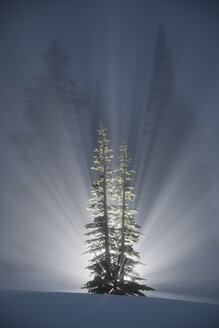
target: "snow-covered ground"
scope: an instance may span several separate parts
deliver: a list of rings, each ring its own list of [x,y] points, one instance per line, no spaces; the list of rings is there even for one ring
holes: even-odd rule
[[[215,328],[219,327],[219,305],[215,304],[200,303],[148,297],[149,298],[116,296],[112,295],[94,295],[75,293],[51,292],[0,292],[0,328],[7,328],[84,328],[88,327],[95,328],[132,328],[136,327],[161,328]]]

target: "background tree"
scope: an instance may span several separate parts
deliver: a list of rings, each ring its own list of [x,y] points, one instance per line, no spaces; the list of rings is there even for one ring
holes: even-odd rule
[[[91,275],[93,276],[93,280],[87,282],[83,288],[87,288],[89,292],[96,293],[108,293],[112,287],[112,277],[111,258],[110,254],[111,248],[111,237],[113,228],[110,222],[109,212],[110,206],[109,202],[111,198],[113,189],[112,186],[113,181],[112,172],[110,168],[110,164],[113,157],[112,151],[109,147],[109,141],[106,136],[106,130],[102,125],[98,131],[99,139],[98,141],[99,147],[94,150],[96,154],[94,157],[94,164],[92,169],[98,172],[98,178],[93,183],[91,188],[92,198],[90,199],[89,210],[93,211],[94,221],[86,225],[86,229],[91,230],[85,234],[92,238],[87,240],[88,249],[87,253],[89,253],[94,257],[90,260],[90,264],[87,268],[91,271]]]
[[[35,86],[26,88],[26,105],[23,116],[27,128],[25,132],[15,131],[12,134],[12,140],[22,154],[25,161],[33,162],[37,159],[42,161],[49,160],[52,166],[58,163],[60,158],[63,158],[62,153],[64,148],[63,145],[67,140],[73,143],[73,128],[72,123],[75,113],[86,105],[87,101],[87,96],[79,91],[76,83],[69,78],[69,56],[61,49],[56,41],[52,41],[49,46],[47,52],[41,54],[45,64],[45,73],[39,76],[35,77]],[[60,154],[57,156],[57,151]]]
[[[177,98],[174,90],[175,80],[173,69],[173,62],[171,53],[163,27],[159,25],[153,53],[153,62],[151,72],[151,78],[149,83],[149,87],[146,108],[146,125],[145,134],[146,140],[145,157],[145,161],[143,174],[146,180],[150,174],[151,176],[151,167],[155,167],[154,158],[159,166],[159,162],[157,159],[157,155],[162,157],[170,153],[170,152],[163,153],[164,146],[168,133],[167,127],[170,123],[169,114],[178,109]],[[163,178],[163,171],[161,167],[161,170],[157,170],[157,175],[159,172],[159,178],[153,180],[153,186],[149,187],[151,198],[152,200],[157,188],[157,182],[161,182]],[[142,184],[145,182],[142,178]],[[165,163],[161,164],[165,166]]]
[[[139,191],[142,192],[142,187],[146,195],[146,205],[149,212],[154,203],[160,191],[177,161],[185,145],[189,140],[193,140],[193,143],[197,145],[200,143],[200,137],[201,125],[198,121],[194,112],[183,100],[181,96],[175,91],[175,75],[173,69],[173,61],[171,51],[168,42],[166,34],[161,24],[158,29],[153,54],[153,60],[146,107],[146,119],[145,140],[144,165],[140,187]]]
[[[209,198],[210,184],[208,168],[203,163],[204,159],[201,153],[201,146],[203,139],[204,129],[204,125],[196,111],[188,105],[181,95],[177,94],[175,83],[175,74],[173,70],[173,60],[168,41],[167,36],[162,26],[159,26],[153,53],[153,58],[150,82],[147,98],[145,139],[144,152],[142,152],[144,159],[144,166],[140,174],[142,178],[139,184],[139,191],[144,199],[143,204],[146,213],[145,220],[150,221],[154,213],[156,213],[160,231],[164,229],[171,231],[174,225],[179,227],[182,220],[184,225],[189,231],[191,225],[202,226],[207,225],[208,232],[202,246],[211,257],[211,251],[209,247],[212,234],[211,230],[214,225],[215,216]],[[180,268],[178,273],[182,272],[184,267],[189,267],[192,260],[188,257],[181,260]],[[193,260],[196,259],[197,263],[202,263],[201,256],[197,247],[192,254]],[[150,234],[157,233],[157,227],[155,223]],[[173,282],[173,288],[179,291],[179,283]],[[198,215],[191,212],[193,208],[198,208]],[[162,203],[162,212],[157,211]],[[169,288],[163,287],[164,292]],[[159,239],[163,237],[158,233]],[[150,246],[154,246],[151,240]]]

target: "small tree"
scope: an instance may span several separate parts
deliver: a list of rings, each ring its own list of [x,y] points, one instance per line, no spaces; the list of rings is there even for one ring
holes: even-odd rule
[[[108,145],[109,141],[106,137],[105,130],[102,125],[98,131],[99,138],[98,142],[100,146],[93,151],[97,154],[94,157],[94,165],[92,169],[97,171],[99,175],[92,185],[91,189],[92,195],[88,209],[93,211],[94,221],[86,225],[86,229],[90,230],[86,235],[92,238],[88,240],[87,239],[88,251],[86,251],[94,256],[90,261],[90,265],[87,267],[91,272],[94,277],[93,280],[87,282],[84,287],[88,289],[89,292],[96,293],[108,293],[112,287],[111,286],[112,276],[110,250],[111,244],[110,237],[113,227],[110,227],[109,221],[109,214],[108,212],[110,207],[109,202],[112,192],[112,182],[113,184],[112,172],[110,168],[110,164],[113,157],[112,152]]]

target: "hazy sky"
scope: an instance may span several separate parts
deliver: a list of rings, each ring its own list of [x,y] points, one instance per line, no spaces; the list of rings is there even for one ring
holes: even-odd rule
[[[0,131],[1,161],[0,165],[2,181],[7,184],[7,197],[2,183],[1,190],[2,201],[10,196],[10,191],[14,181],[22,181],[22,175],[18,176],[18,166],[10,140],[10,132],[14,129],[22,129],[23,125],[22,114],[25,102],[24,86],[33,85],[33,76],[42,74],[44,70],[41,54],[46,51],[51,40],[55,39],[70,56],[71,70],[71,78],[77,82],[80,90],[86,92],[93,97],[97,81],[102,83],[104,92],[106,109],[110,114],[113,121],[115,131],[119,131],[124,138],[133,133],[139,135],[139,130],[144,125],[146,100],[152,60],[152,54],[158,25],[162,24],[166,32],[168,40],[173,56],[176,85],[176,89],[197,114],[198,118],[204,122],[203,136],[200,151],[203,162],[210,166],[209,172],[212,184],[212,197],[214,204],[218,206],[219,180],[219,154],[218,149],[219,131],[218,127],[219,111],[219,2],[211,0],[201,1],[176,1],[111,0],[39,1],[8,0],[0,2],[0,38],[1,42],[0,59],[0,106],[1,114]],[[4,227],[8,226],[4,217]]]
[[[23,111],[24,93],[24,85],[31,85],[34,76],[43,72],[43,63],[40,57],[42,52],[46,50],[50,41],[55,38],[64,50],[70,55],[71,61],[72,77],[78,84],[81,90],[93,93],[98,79],[104,86],[105,97],[109,110],[121,112],[130,106],[130,112],[144,111],[152,58],[152,53],[157,27],[161,23],[165,28],[173,55],[176,75],[176,89],[197,112],[200,117],[204,118],[206,126],[202,151],[206,162],[211,164],[213,176],[212,181],[214,190],[218,193],[219,178],[217,168],[219,164],[217,141],[219,137],[218,126],[219,48],[219,6],[218,1],[128,1],[22,1],[1,1],[0,19],[1,23],[0,82],[1,95],[0,100],[3,126],[3,130],[17,125],[21,118],[19,112]],[[112,99],[116,97],[120,99],[115,103]]]
[[[46,50],[50,41],[55,38],[63,48],[71,56],[72,75],[82,90],[92,92],[98,78],[105,85],[111,77],[120,85],[122,102],[126,102],[125,98],[129,92],[129,87],[137,86],[138,91],[132,89],[132,93],[137,92],[141,95],[147,90],[154,41],[158,24],[162,23],[166,31],[173,55],[176,74],[176,87],[194,107],[201,114],[212,124],[211,135],[213,140],[217,114],[218,100],[218,83],[219,67],[218,63],[219,49],[218,19],[219,7],[218,1],[90,1],[14,1],[1,1],[1,57],[0,67],[1,71],[1,99],[2,107],[6,107],[6,102],[10,106],[18,108],[23,99],[23,86],[31,83],[34,74],[40,74],[43,68],[40,56],[42,52]],[[110,92],[106,90],[106,96]]]

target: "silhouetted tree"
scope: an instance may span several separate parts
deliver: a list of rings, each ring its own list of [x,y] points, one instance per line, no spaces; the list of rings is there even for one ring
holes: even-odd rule
[[[147,201],[148,211],[156,199],[158,193],[181,152],[181,150],[191,135],[196,129],[198,124],[193,111],[183,102],[182,98],[175,92],[175,75],[173,71],[173,62],[171,53],[163,27],[159,26],[153,54],[153,61],[149,86],[146,109],[146,128],[145,132],[146,146],[144,155],[145,161],[143,172],[143,178],[141,182],[140,191],[143,186],[147,186],[146,190],[147,196]]]
[[[160,25],[158,29],[157,38],[155,43],[155,47],[153,53],[153,61],[151,73],[151,78],[149,84],[149,88],[146,109],[146,129],[145,133],[147,138],[146,161],[146,170],[147,170],[153,151],[157,142],[165,120],[168,112],[172,111],[176,101],[174,89],[174,78],[172,58],[171,52],[167,42],[166,35],[161,25]]]
[[[47,51],[42,55],[45,65],[46,70],[44,74],[35,78],[35,86],[26,88],[26,107],[23,114],[24,120],[29,130],[28,132],[13,131],[12,136],[13,141],[22,153],[25,160],[31,160],[34,155],[37,159],[49,158],[58,161],[57,151],[62,152],[64,139],[71,140],[72,122],[75,112],[86,105],[87,99],[86,95],[79,92],[76,83],[69,79],[68,75],[69,65],[69,57],[59,46],[56,41],[52,41]]]
[[[145,165],[142,171],[142,177],[139,192],[144,195],[144,206],[147,220],[153,211],[158,214],[160,203],[163,209],[162,218],[159,222],[160,231],[172,229],[173,223],[176,224],[183,218],[185,226],[189,227],[191,223],[201,226],[207,222],[209,230],[212,229],[214,217],[211,204],[208,197],[210,185],[208,171],[200,155],[200,146],[202,141],[203,125],[196,113],[184,100],[176,91],[172,57],[164,29],[160,26],[158,31],[153,54],[153,62],[147,100],[146,115],[146,133],[145,137],[146,143],[144,158]],[[200,262],[200,253],[197,251],[193,253],[193,258]],[[210,257],[209,246],[209,241],[205,240],[202,247],[208,250]],[[191,214],[194,207],[199,209],[198,215]],[[181,267],[185,267],[185,260]],[[206,234],[207,237],[214,234]]]

